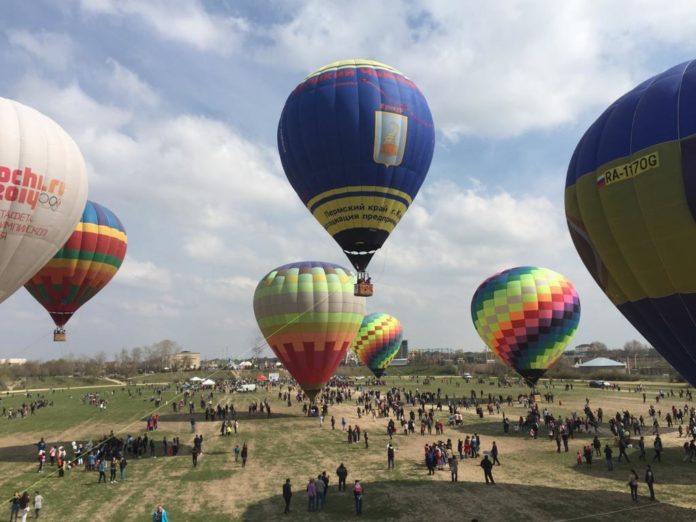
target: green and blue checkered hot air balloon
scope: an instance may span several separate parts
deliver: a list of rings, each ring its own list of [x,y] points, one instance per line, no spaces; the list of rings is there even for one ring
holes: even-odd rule
[[[580,301],[575,288],[565,277],[549,269],[528,266],[508,269],[485,280],[476,291],[471,302],[471,314],[476,330],[489,348],[507,365],[516,371],[531,385],[535,385],[538,379],[558,360],[577,329],[580,317]]]

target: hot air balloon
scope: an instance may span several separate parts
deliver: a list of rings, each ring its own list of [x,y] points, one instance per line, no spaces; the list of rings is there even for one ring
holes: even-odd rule
[[[372,289],[366,270],[373,255],[380,248],[411,205],[429,169],[434,149],[434,128],[429,108],[423,95],[414,83],[394,68],[375,61],[363,60],[348,60],[332,63],[313,72],[292,91],[283,109],[278,128],[278,146],[283,167],[290,183],[307,208],[341,247],[357,271],[359,284],[355,294],[371,295]]]
[[[680,64],[642,83],[613,103],[590,127],[577,145],[568,169],[565,194],[566,217],[572,239],[583,262],[600,287],[621,312],[678,372],[696,386],[696,202],[696,61]]]
[[[525,266],[509,269],[489,277],[477,289],[472,299],[471,312],[475,328],[488,347],[508,366],[516,371],[532,386],[560,357],[564,349],[576,331],[580,317],[580,303],[578,295],[572,284],[563,276],[549,269]]]
[[[402,330],[400,322],[394,317],[385,313],[373,313],[364,317],[360,328],[353,343],[352,348],[362,363],[370,369],[377,378],[381,378],[392,360],[397,354],[401,346]]]
[[[36,110],[11,100],[0,98],[0,303],[8,298],[47,262],[66,241],[78,222],[86,201],[87,183],[84,160],[76,144],[59,125]]]
[[[64,326],[76,311],[86,302],[99,292],[113,277],[121,265],[125,256],[127,247],[127,237],[123,226],[118,218],[108,209],[94,202],[87,201],[81,220],[66,243],[45,266],[26,283],[25,287],[40,304],[49,312],[57,327],[54,333],[54,341],[65,341]]]
[[[349,271],[335,264],[312,261],[305,261],[284,265],[269,272],[259,283],[255,291],[253,304],[255,316],[262,333],[275,354],[312,401],[333,374],[352,343],[364,317],[365,299],[353,294],[354,275]]]

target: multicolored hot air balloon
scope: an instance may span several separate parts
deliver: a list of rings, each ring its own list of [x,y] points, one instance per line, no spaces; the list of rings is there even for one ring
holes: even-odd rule
[[[388,366],[400,349],[402,337],[402,328],[400,322],[394,317],[385,313],[372,313],[365,317],[353,343],[352,348],[362,363],[370,369],[377,378],[382,378]]]
[[[66,243],[45,266],[26,283],[25,287],[32,295],[50,314],[58,328],[56,332],[56,340],[64,340],[63,327],[77,310],[103,288],[113,277],[121,265],[125,256],[127,247],[127,237],[123,226],[118,218],[108,209],[94,202],[87,201],[81,220]]]
[[[9,297],[46,263],[66,241],[78,222],[86,201],[87,179],[84,160],[77,146],[67,133],[56,123],[36,110],[11,100],[0,98],[0,303]]]
[[[566,182],[565,201],[566,218],[574,244],[583,262],[600,287],[623,314],[679,373],[696,386],[696,157],[696,61],[683,63],[645,81],[613,103],[586,132],[578,144],[569,165]]]
[[[307,208],[342,248],[362,279],[372,256],[383,244],[410,206],[424,180],[431,162],[434,148],[434,129],[431,114],[424,96],[414,83],[394,68],[375,61],[363,60],[346,60],[330,64],[312,73],[292,91],[283,109],[278,128],[278,146],[283,167],[289,181]]]
[[[490,349],[507,365],[516,371],[532,386],[557,361],[576,330],[580,319],[580,303],[578,295],[572,284],[562,275],[546,268],[530,267],[520,267],[509,269],[494,275],[484,281],[475,292],[471,305],[472,320],[479,335]]]
[[[331,263],[306,261],[284,265],[273,270],[260,281],[255,291],[253,303],[255,316],[262,333],[273,351],[312,401],[331,377],[349,349],[361,324],[365,310],[365,299],[353,294],[354,276],[350,271]]]

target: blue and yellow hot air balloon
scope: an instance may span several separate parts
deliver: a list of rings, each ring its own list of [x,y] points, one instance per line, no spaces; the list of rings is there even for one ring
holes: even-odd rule
[[[411,205],[429,169],[434,149],[434,129],[431,114],[425,98],[416,85],[396,69],[378,62],[366,60],[347,60],[330,64],[312,73],[292,91],[283,109],[278,128],[278,146],[283,167],[289,181],[304,204],[341,247],[357,271],[363,275],[374,253],[380,248]]]
[[[696,61],[683,63],[645,81],[613,103],[588,129],[577,146],[568,167],[565,195],[566,218],[573,241],[585,265],[601,288],[622,313],[680,374],[696,386]]]

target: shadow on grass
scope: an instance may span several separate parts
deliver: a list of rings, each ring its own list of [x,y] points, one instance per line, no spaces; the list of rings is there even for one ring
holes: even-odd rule
[[[638,450],[632,449],[627,451],[631,462],[623,460],[620,464],[617,459],[618,455],[618,448],[612,446],[614,471],[608,471],[603,452],[601,457],[593,457],[592,466],[588,466],[584,463],[580,466],[572,466],[573,470],[581,474],[627,482],[631,469],[635,470],[642,482],[644,476],[646,464],[650,464],[654,473],[657,482],[661,484],[696,484],[696,463],[686,463],[682,461],[683,455],[683,449],[674,447],[665,448],[661,454],[661,462],[653,461],[654,450],[646,448],[646,461],[638,460],[639,454]]]
[[[159,417],[159,422],[184,422],[188,423],[193,417],[198,425],[211,424],[217,425],[218,429],[221,426],[222,420],[205,420],[205,414],[197,411],[193,414],[178,412],[176,413],[162,413]],[[265,414],[248,415],[248,412],[242,412],[237,414],[237,419],[240,423],[252,421],[271,421],[279,419],[293,418],[300,419],[305,418],[301,415],[297,415],[281,413],[273,413],[270,418]],[[148,416],[143,416],[144,422]],[[231,416],[228,420],[232,420]]]
[[[360,519],[377,520],[407,520],[466,521],[474,519],[481,521],[561,521],[584,517],[588,520],[637,521],[651,521],[658,517],[669,518],[670,522],[696,521],[696,510],[650,501],[643,495],[647,492],[644,484],[639,487],[639,503],[633,503],[629,493],[580,490],[498,483],[493,487],[481,483],[430,481],[385,481],[381,482],[364,482],[363,514]],[[317,513],[308,513],[304,483],[295,483],[289,520],[344,520],[355,518],[354,501],[351,491],[339,492],[331,485],[324,509]],[[246,521],[264,521],[281,518],[285,506],[279,494],[250,505],[240,519]],[[282,484],[279,476],[279,491]]]
[[[36,444],[21,445],[0,447],[0,462],[26,462],[36,463],[38,469],[38,449]],[[191,453],[192,445],[182,444],[179,447],[178,453],[175,458],[185,457],[191,458]],[[68,452],[68,458],[72,458],[72,441],[64,441],[52,443],[48,444],[48,448],[54,445],[57,447],[63,446]],[[161,441],[158,441],[156,445],[156,455],[160,458],[173,458],[175,457],[169,456],[163,457]],[[126,453],[127,460],[147,460],[150,458],[148,450],[143,457],[138,459],[133,455]],[[47,470],[56,468],[50,465],[50,459],[47,457],[44,467]],[[217,450],[209,454],[222,454],[227,452]]]

